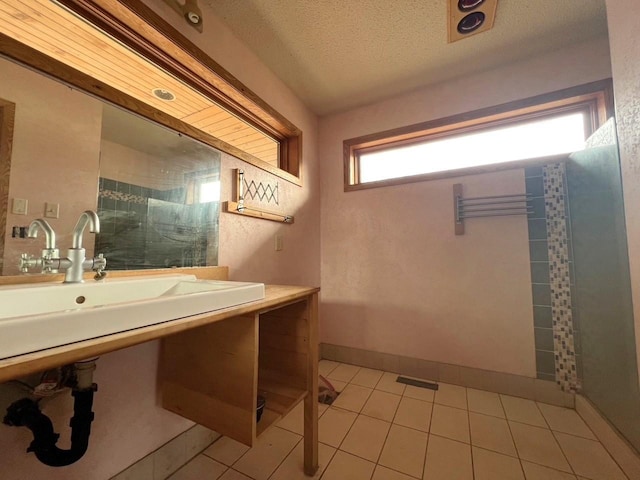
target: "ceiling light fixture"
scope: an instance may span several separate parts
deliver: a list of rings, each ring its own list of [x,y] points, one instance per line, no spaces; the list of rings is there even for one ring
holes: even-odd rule
[[[462,39],[490,30],[494,25],[498,0],[448,0],[448,39],[449,43],[455,42]]]
[[[473,12],[466,16],[458,23],[457,27],[457,31],[462,34],[468,34],[473,32],[482,26],[485,20],[485,14],[482,12]]]
[[[463,12],[467,12],[475,9],[481,5],[486,1],[484,0],[458,0],[458,9]]]
[[[159,99],[165,101],[174,101],[176,98],[175,94],[168,90],[160,88],[157,88],[152,90],[153,95]]]
[[[181,16],[186,20],[188,24],[200,32],[203,32],[203,17],[202,12],[198,6],[197,0],[185,0],[183,5],[177,0],[163,0],[167,4]]]

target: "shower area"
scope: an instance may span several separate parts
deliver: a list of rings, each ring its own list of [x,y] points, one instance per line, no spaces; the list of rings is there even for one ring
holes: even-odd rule
[[[529,229],[537,371],[537,378],[556,381],[566,391],[575,391],[584,395],[636,449],[640,452],[640,397],[626,230],[622,180],[614,119],[612,118],[588,139],[586,149],[570,154],[569,161],[525,169],[527,192],[532,197],[536,213],[529,218]]]
[[[574,261],[575,283],[572,300],[575,320],[579,328],[582,365],[581,372],[581,391],[623,435],[636,449],[640,451],[640,392],[637,367],[636,347],[624,210],[621,172],[614,119],[611,119],[588,140],[586,150],[572,154],[566,168],[569,197],[571,240]]]

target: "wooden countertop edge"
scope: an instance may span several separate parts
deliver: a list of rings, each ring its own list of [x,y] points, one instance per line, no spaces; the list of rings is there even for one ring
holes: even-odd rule
[[[160,338],[236,316],[252,313],[262,313],[287,304],[295,302],[320,291],[318,287],[285,286],[277,285],[266,285],[264,299],[202,314],[182,318],[144,327],[61,346],[0,360],[0,382],[4,382],[26,375],[97,356],[124,348]]]

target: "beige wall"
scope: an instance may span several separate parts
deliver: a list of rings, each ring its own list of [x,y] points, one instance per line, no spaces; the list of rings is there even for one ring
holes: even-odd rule
[[[118,143],[102,139],[100,147],[101,151],[100,176],[106,178],[154,189],[167,190],[184,186],[184,174],[186,170],[180,165],[173,168],[170,162]]]
[[[622,171],[626,222],[634,313],[638,361],[640,366],[640,210],[638,206],[640,202],[640,33],[638,29],[637,0],[607,0],[607,9],[610,37],[611,57],[616,105],[616,116]]]
[[[11,226],[28,226],[32,219],[44,216],[45,202],[60,203],[60,214],[58,219],[47,219],[57,234],[58,245],[62,252],[70,246],[72,230],[80,214],[87,209],[95,209],[98,189],[98,169],[102,111],[101,102],[0,58],[0,98],[16,103],[15,123],[9,196],[10,210],[8,215],[5,247],[4,268],[0,269],[5,274],[18,274],[17,266],[21,253],[39,254],[44,245],[44,236],[41,231],[37,240],[11,238]],[[16,198],[28,199],[28,215],[11,214],[11,201]],[[93,251],[93,235],[87,233],[84,244],[91,256]]]
[[[522,170],[433,181],[347,193],[343,192],[342,141],[349,138],[495,105],[609,77],[610,71],[607,39],[599,39],[493,70],[448,82],[361,108],[321,119],[319,140],[321,173],[322,249],[321,334],[323,342],[535,377],[535,362],[527,226],[525,217],[507,217],[467,221],[467,234],[456,237],[453,232],[452,183],[462,183],[470,196],[524,192],[524,176]]]

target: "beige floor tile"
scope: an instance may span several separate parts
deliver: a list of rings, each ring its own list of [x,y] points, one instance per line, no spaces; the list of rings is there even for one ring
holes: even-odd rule
[[[345,382],[333,379],[327,379],[337,392],[341,392],[346,388],[347,384],[347,382]],[[320,385],[323,385],[322,381],[320,381]]]
[[[385,372],[380,379],[375,388],[382,391],[398,395],[402,395],[405,389],[406,385],[396,381],[399,375],[395,373]]]
[[[569,465],[559,446],[550,430],[510,421],[509,423],[519,456],[521,459],[566,472],[571,472]]]
[[[423,473],[427,444],[428,434],[397,425],[392,425],[390,430],[378,463],[381,465],[411,476],[421,478]]]
[[[336,368],[340,365],[340,363],[328,360],[320,360],[318,366],[318,373],[321,375],[326,377],[328,375]]]
[[[387,468],[381,465],[377,465],[373,475],[372,480],[414,480],[414,478]]]
[[[169,480],[216,480],[226,471],[228,467],[204,455],[198,455],[169,478]]]
[[[327,377],[330,381],[335,380],[348,383],[357,374],[361,367],[353,365],[345,364],[341,364],[330,372]]]
[[[546,467],[525,461],[521,461],[525,474],[526,480],[576,480],[575,476],[571,474],[562,472]]]
[[[551,429],[559,432],[571,434],[590,439],[598,440],[586,424],[574,410],[546,404],[538,403],[538,406]]]
[[[341,451],[337,451],[334,456],[321,479],[324,480],[370,480],[374,470],[375,464],[366,460],[357,457]]]
[[[184,433],[186,437],[185,439],[187,458],[192,458],[199,454],[216,440],[220,438],[220,434],[201,425],[196,425]]]
[[[409,398],[425,401],[433,403],[434,401],[436,391],[431,389],[413,386],[414,385],[407,385],[404,391],[403,395]]]
[[[382,420],[360,415],[355,421],[339,449],[373,462],[377,462],[388,434],[391,424]]]
[[[383,420],[389,422],[393,420],[399,403],[401,399],[401,396],[386,392],[377,390],[374,390],[367,401],[361,412],[362,414]]]
[[[473,472],[470,445],[434,435],[429,435],[424,475],[424,480],[473,480]]]
[[[472,447],[473,455],[474,479],[477,480],[524,480],[524,477],[519,459],[486,450],[476,447]]]
[[[336,407],[352,411],[359,413],[362,409],[374,389],[351,384],[348,384],[333,403],[332,405]]]
[[[548,427],[544,419],[535,402],[531,400],[505,395],[500,395],[501,400],[506,414],[507,419],[535,426],[544,427]]]
[[[472,445],[504,454],[517,457],[517,452],[506,420],[499,418],[481,414],[470,412],[469,416]]]
[[[355,376],[351,381],[351,383],[357,385],[370,388],[374,388],[382,376],[383,372],[379,370],[375,370],[366,368],[361,368]]]
[[[470,443],[468,411],[442,405],[434,404],[430,429],[430,433],[451,439],[461,441],[465,443]]]
[[[555,436],[573,468],[574,472],[578,475],[593,479],[622,480],[627,478],[604,448],[599,442],[561,433],[555,432]]]
[[[392,423],[404,426],[427,432],[429,431],[430,424],[433,405],[432,403],[418,400],[406,397],[402,397]]]
[[[153,455],[148,455],[115,476],[110,479],[112,480],[153,480]]]
[[[443,383],[438,383],[439,387],[436,393],[434,402],[438,404],[467,410],[467,396],[465,387]]]
[[[213,459],[225,465],[230,466],[234,464],[241,456],[249,450],[249,447],[228,437],[222,437],[205,450],[203,453]]]
[[[267,480],[280,464],[289,454],[300,440],[300,436],[293,433],[277,427],[272,427],[260,436],[253,447],[234,464],[233,468],[238,471],[256,480]]]
[[[338,448],[358,415],[353,412],[351,412],[331,407],[323,414],[318,423],[319,435],[319,441],[333,447]]]
[[[309,477],[304,474],[304,442],[300,441],[298,444],[277,469],[269,480],[315,480],[319,479],[336,452],[335,448],[323,444],[319,444],[318,454],[319,460],[319,466],[318,470],[314,476]]]
[[[236,471],[231,469],[230,469],[222,475],[219,480],[251,480],[251,478]]]
[[[290,412],[277,423],[277,426],[284,429],[300,435],[304,435],[304,402],[299,402]]]
[[[183,436],[178,436],[158,449],[152,457],[153,467],[153,480],[163,480],[176,471],[181,466],[185,464],[189,459],[186,453],[186,438]]]
[[[501,418],[505,418],[505,414],[498,394],[491,392],[467,388],[467,396],[469,411],[497,417]]]
[[[300,402],[290,412],[277,423],[277,426],[298,434],[303,436],[304,430],[304,402]],[[330,407],[324,404],[318,404],[318,417],[320,418],[325,411]]]

